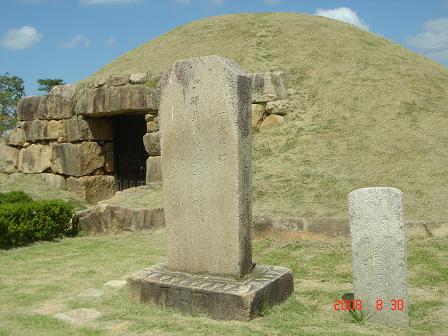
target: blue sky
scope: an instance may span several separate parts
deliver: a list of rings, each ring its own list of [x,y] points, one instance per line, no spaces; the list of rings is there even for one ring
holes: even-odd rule
[[[385,37],[405,47],[421,53],[440,48],[445,50],[424,55],[448,66],[448,0],[391,0],[387,1],[355,0],[350,1],[324,0],[153,0],[0,0],[0,74],[7,72],[22,77],[25,81],[27,95],[38,94],[36,80],[40,78],[61,78],[70,83],[83,79],[125,52],[138,46],[179,25],[209,16],[246,12],[298,12],[325,16],[345,21]]]

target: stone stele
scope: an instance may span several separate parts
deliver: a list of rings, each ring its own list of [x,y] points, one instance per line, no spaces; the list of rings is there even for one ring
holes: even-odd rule
[[[384,187],[358,189],[350,193],[348,198],[350,217],[350,232],[352,240],[352,257],[353,281],[355,292],[355,299],[362,299],[362,307],[369,321],[372,321],[396,327],[406,327],[408,322],[407,264],[406,257],[403,212],[403,194],[399,189]]]
[[[164,307],[173,307],[183,311],[204,313],[213,318],[247,320],[256,316],[262,306],[283,301],[293,290],[292,272],[287,268],[271,266],[254,266],[252,261],[250,228],[252,216],[251,201],[251,92],[252,78],[230,60],[215,55],[193,59],[177,61],[165,75],[160,85],[160,113],[164,211],[168,235],[168,264],[146,269],[128,278],[131,296],[140,302],[152,302]]]

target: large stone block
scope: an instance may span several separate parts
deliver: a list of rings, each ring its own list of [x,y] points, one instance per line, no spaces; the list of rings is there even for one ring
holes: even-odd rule
[[[143,141],[145,148],[146,152],[151,156],[160,156],[161,152],[160,145],[160,133],[158,130],[157,132],[147,133],[143,136]]]
[[[160,156],[156,156],[154,157],[148,157],[147,161],[146,172],[146,183],[150,183],[155,182],[162,181],[162,173],[161,158]]]
[[[18,160],[19,150],[15,148],[1,144],[0,145],[0,173],[8,173],[8,174],[12,173],[17,172],[17,166]]]
[[[76,107],[77,114],[89,116],[103,116],[116,114],[126,112],[147,112],[151,110],[157,110],[155,91],[143,85],[128,85],[124,86],[113,87],[109,86],[103,86],[98,88],[87,90],[79,97]]]
[[[66,185],[66,182],[64,177],[60,175],[49,173],[43,173],[39,175],[45,183],[50,186],[53,187],[61,189],[65,189]]]
[[[163,307],[174,308],[187,313],[205,314],[212,318],[222,320],[237,320],[246,321],[255,318],[264,305],[272,305],[283,301],[294,291],[292,272],[287,268],[275,266],[257,265],[251,274],[242,279],[237,279],[174,271],[168,268],[163,263],[132,274],[127,280],[131,298],[139,302],[157,304]]]
[[[163,208],[145,208],[125,206],[114,204],[109,204],[100,202],[92,208],[74,213],[78,224],[81,229],[92,234],[116,233],[133,232],[137,232],[164,227]]]
[[[64,119],[68,119],[74,115],[74,109],[75,97],[77,89],[76,85],[61,85],[53,87],[50,92],[43,100],[40,105],[38,115],[39,119],[55,120]]]
[[[355,298],[362,301],[363,310],[369,321],[374,321],[393,326],[404,327],[408,325],[408,311],[409,307],[407,287],[407,266],[405,244],[403,212],[403,194],[399,189],[382,187],[380,188],[365,188],[356,190],[350,193],[348,197],[350,220],[350,232],[352,240],[352,262],[353,282],[355,293]],[[382,309],[377,308],[380,300]]]
[[[35,120],[31,121],[23,121],[22,126],[24,132],[26,141],[34,142],[44,140],[56,140],[61,137],[65,137],[65,126],[63,121],[52,120],[48,121],[44,120]]]
[[[23,128],[22,128],[17,127],[12,130],[7,139],[7,144],[11,146],[20,147],[22,147],[24,144],[26,140],[25,139],[25,134]]]
[[[50,161],[51,154],[52,150],[51,150],[50,146],[44,145],[33,144],[28,147],[20,150],[18,160],[18,168],[20,172],[27,173],[41,173],[49,170],[51,166]]]
[[[68,190],[78,195],[89,203],[93,203],[110,198],[114,195],[115,191],[115,180],[114,176],[108,175],[96,175],[94,176],[85,176],[78,178],[68,177],[66,182]]]
[[[284,72],[279,71],[275,72],[257,73],[253,74],[252,93],[252,103],[264,103],[275,100],[279,99],[283,99],[287,96],[286,89],[286,76]]]
[[[196,273],[220,274],[239,277],[249,273],[252,268],[250,231],[251,221],[251,196],[250,192],[251,174],[251,91],[252,77],[243,72],[236,64],[227,59],[215,56],[176,61],[162,80],[161,87],[160,117],[163,176],[163,193],[165,217],[170,243],[168,247],[168,266],[174,270]]]
[[[104,166],[105,162],[104,154],[100,146],[94,142],[84,142],[80,144],[72,144],[68,143],[62,144],[54,144],[51,159],[51,167],[53,172],[65,175],[74,176],[80,176],[87,175]]]
[[[38,119],[38,115],[39,107],[44,97],[40,96],[28,96],[19,100],[17,108],[17,115],[20,121],[28,121]]]
[[[113,126],[112,121],[108,118],[83,118],[79,116],[67,120],[65,124],[67,137],[68,142],[73,142],[89,140],[104,141],[109,141],[113,140]]]

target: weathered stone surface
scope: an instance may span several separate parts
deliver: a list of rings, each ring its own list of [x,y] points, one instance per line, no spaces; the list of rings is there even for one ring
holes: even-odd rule
[[[283,116],[287,114],[289,110],[290,106],[290,104],[288,100],[277,100],[279,101],[267,102],[266,105],[266,113],[270,114],[274,114]]]
[[[52,171],[60,174],[74,176],[81,176],[93,173],[95,170],[104,166],[105,162],[104,154],[100,146],[95,142],[84,142],[80,144],[71,144],[67,143],[61,144],[54,144],[51,159],[51,165]]]
[[[25,136],[26,141],[34,142],[44,140],[56,140],[61,137],[65,137],[65,126],[63,121],[49,120],[51,121],[41,120],[34,120],[32,121],[24,121],[22,126]]]
[[[146,114],[145,117],[145,121],[148,122],[152,121],[156,118],[157,114]]]
[[[273,114],[265,117],[259,127],[260,130],[265,129],[271,128],[280,124],[284,122],[284,118],[285,117]]]
[[[0,173],[5,173],[9,174],[12,173],[17,172],[18,159],[19,151],[18,149],[8,146],[4,145],[0,145]]]
[[[66,313],[59,313],[54,315],[55,318],[69,323],[75,325],[83,325],[96,319],[102,316],[100,312],[93,309],[87,308],[81,308],[73,310]]]
[[[50,173],[42,173],[40,175],[43,181],[48,184],[48,185],[56,188],[65,189],[66,185],[66,182],[64,177],[63,176]]]
[[[25,134],[23,128],[14,128],[9,135],[7,139],[7,143],[9,146],[22,147],[25,142]]]
[[[252,268],[250,231],[251,215],[250,185],[251,181],[251,76],[246,74],[233,61],[217,56],[208,56],[186,60],[176,61],[162,80],[161,87],[160,117],[163,176],[163,193],[165,217],[170,243],[168,247],[168,266],[174,270],[196,273],[222,274],[239,277],[249,273]]]
[[[159,130],[159,125],[155,120],[151,120],[153,121],[147,122],[147,132],[150,133],[155,132]]]
[[[115,180],[114,176],[108,175],[97,175],[93,176],[84,176],[77,178],[71,176],[67,178],[67,189],[72,192],[78,195],[89,203],[93,203],[110,198],[114,195],[115,191]]]
[[[113,74],[115,75],[111,75],[108,81],[110,85],[115,86],[122,86],[128,84],[130,76],[127,74]]]
[[[277,72],[257,73],[253,74],[252,95],[252,103],[261,103],[271,101],[278,99],[284,99],[286,96],[286,76],[284,72],[279,71]]]
[[[151,133],[146,133],[143,137],[143,141],[145,148],[145,149],[150,156],[160,156],[161,154],[160,141],[160,131],[155,132]]]
[[[91,234],[116,233],[121,233],[130,231],[135,232],[160,228],[165,226],[164,217],[162,208],[153,208],[129,207],[104,203],[98,203],[94,208],[76,212],[75,217],[80,228]]]
[[[76,92],[76,85],[59,85],[54,87],[50,92],[42,101],[39,107],[38,118],[43,119],[53,120],[66,119],[72,117],[74,114],[74,99]]]
[[[152,110],[157,110],[155,91],[142,85],[128,85],[124,86],[115,87],[103,86],[95,89],[87,90],[79,96],[76,107],[77,114],[92,116],[103,116],[116,114],[126,112],[148,112]]]
[[[92,82],[90,87],[93,88],[97,88],[102,86],[106,84],[107,82],[105,78],[101,78]]]
[[[156,156],[154,157],[148,157],[147,161],[146,170],[146,183],[150,183],[155,182],[162,181],[162,173],[161,158],[160,156]]]
[[[68,142],[73,142],[89,140],[102,141],[109,141],[113,140],[113,126],[112,121],[108,118],[83,118],[79,116],[67,120],[65,124],[67,137]]]
[[[265,105],[263,104],[252,104],[252,111],[251,124],[253,129],[258,130],[259,126],[260,126],[264,116],[265,110]]]
[[[408,325],[408,311],[409,305],[407,287],[407,267],[404,232],[403,209],[403,193],[396,188],[376,187],[359,189],[350,193],[348,197],[350,220],[350,232],[352,239],[352,259],[353,281],[355,292],[355,299],[362,299],[363,309],[370,316],[369,320],[393,326],[404,327]],[[404,305],[402,310],[398,309],[392,310],[392,300],[402,300]],[[383,310],[376,309],[376,303],[379,298],[383,303]]]
[[[253,271],[247,278],[238,279],[187,273],[169,270],[163,263],[133,274],[127,279],[131,298],[139,302],[152,303],[169,308],[174,308],[187,313],[193,313],[206,314],[214,319],[227,320],[237,320],[246,321],[257,316],[263,305],[272,305],[284,301],[293,291],[293,281],[292,272],[287,268],[275,266],[257,265]]]
[[[20,150],[18,160],[18,168],[20,172],[27,173],[41,173],[50,169],[51,165],[50,160],[52,150],[51,150],[50,146],[44,145],[33,144],[28,147]]]
[[[19,100],[17,108],[17,115],[20,121],[28,121],[38,119],[38,113],[41,102],[44,98],[45,97],[39,96],[28,96]]]
[[[148,79],[148,74],[146,73],[133,73],[135,74],[131,74],[129,80],[131,84],[144,84]]]

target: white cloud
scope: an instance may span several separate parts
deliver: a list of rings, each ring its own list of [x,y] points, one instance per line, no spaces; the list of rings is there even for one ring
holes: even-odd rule
[[[350,8],[344,7],[332,9],[318,9],[314,15],[321,16],[341,21],[351,24],[360,28],[368,31],[369,29],[368,25],[361,20],[355,11]]]
[[[85,5],[102,5],[121,4],[126,4],[135,3],[143,1],[144,0],[79,0],[80,4]]]
[[[191,0],[174,0],[174,2],[181,4],[190,4],[191,2]]]
[[[59,47],[64,48],[73,48],[79,45],[82,45],[86,47],[90,45],[91,43],[90,38],[89,40],[86,36],[79,34],[71,38],[69,38],[65,41],[59,44]]]
[[[215,5],[219,5],[223,4],[224,0],[211,0],[211,2]]]
[[[424,52],[433,51],[427,55],[436,59],[444,61],[448,61],[448,50],[443,50],[448,48],[448,17],[445,18],[433,19],[428,21],[423,24],[421,32],[413,36],[407,38],[407,43],[412,46]]]
[[[112,36],[108,38],[104,41],[105,46],[106,45],[107,46],[111,46],[115,44],[116,42],[116,38]]]
[[[0,43],[4,48],[10,49],[21,50],[26,49],[31,47],[37,43],[42,39],[42,34],[39,33],[34,27],[30,26],[25,26],[15,29],[11,29],[6,32],[2,39]]]

